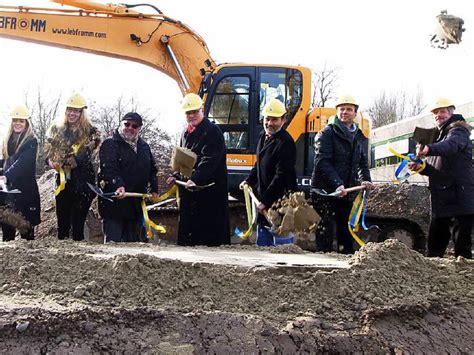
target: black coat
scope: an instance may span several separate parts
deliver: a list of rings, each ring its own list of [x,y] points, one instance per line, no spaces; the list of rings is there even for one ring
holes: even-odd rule
[[[223,134],[217,125],[205,118],[192,133],[184,133],[181,140],[181,147],[185,147],[197,154],[197,160],[190,178],[194,182],[199,185],[215,184],[200,191],[191,192],[181,187],[179,188],[180,198],[180,217],[178,235],[178,245],[200,245],[215,246],[223,244],[230,244],[230,232],[228,208],[226,149]]]
[[[117,188],[123,186],[127,192],[136,192],[141,193],[154,192],[158,193],[157,168],[149,146],[143,139],[139,138],[137,142],[137,152],[124,140],[116,130],[111,137],[105,140],[102,144],[99,151],[100,165],[100,169],[98,177],[99,186],[103,186],[104,192],[115,192]],[[138,198],[126,198],[112,202],[99,198],[99,212],[102,218],[136,221],[141,221],[143,217],[141,206],[141,200]]]
[[[333,192],[338,187],[343,184],[345,188],[360,185],[362,181],[371,181],[367,157],[364,151],[364,144],[367,139],[358,127],[352,138],[343,128],[337,117],[335,117],[335,121],[324,128],[317,134],[315,141],[315,149],[314,168],[312,176],[312,188],[323,189],[329,193]]]
[[[33,225],[38,225],[40,222],[40,197],[38,187],[36,180],[36,160],[38,145],[36,137],[29,137],[21,146],[17,153],[9,157],[4,164],[4,171],[3,175],[6,176],[8,189],[17,189],[21,191],[21,194],[8,194],[5,198],[6,202],[12,205],[15,210],[20,213]]]
[[[448,217],[460,215],[474,214],[474,183],[471,171],[472,169],[472,144],[470,138],[470,134],[471,128],[461,115],[454,114],[442,127],[440,131],[440,135],[434,143],[428,145],[429,149],[426,168],[420,173],[429,177],[429,186],[431,194],[432,213],[434,217]]]
[[[255,164],[246,180],[255,189],[261,201],[268,209],[276,201],[288,192],[297,190],[297,185],[295,168],[296,158],[296,147],[293,139],[287,131],[283,129],[266,139],[265,132],[262,132],[257,145],[257,159]]]

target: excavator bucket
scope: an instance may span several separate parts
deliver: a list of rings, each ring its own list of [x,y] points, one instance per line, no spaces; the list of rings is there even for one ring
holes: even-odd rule
[[[437,16],[437,22],[435,32],[431,37],[431,46],[435,48],[446,49],[448,48],[450,44],[458,44],[461,42],[462,34],[465,30],[463,27],[465,21],[461,18],[453,15],[449,15],[445,9]]]

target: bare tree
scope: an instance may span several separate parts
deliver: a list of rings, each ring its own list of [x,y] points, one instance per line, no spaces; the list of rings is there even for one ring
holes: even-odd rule
[[[325,107],[326,103],[331,99],[335,98],[335,91],[337,87],[338,75],[338,68],[328,68],[326,64],[323,69],[318,71],[313,71],[315,79],[313,82],[313,105],[317,107]]]
[[[50,98],[46,98],[41,87],[39,85],[31,95],[27,90],[25,93],[25,104],[29,109],[31,117],[32,126],[38,141],[37,168],[37,174],[43,174],[45,166],[44,161],[44,147],[46,140],[46,134],[51,124],[57,115],[61,100],[61,93],[54,94]]]
[[[377,96],[372,105],[368,108],[367,112],[372,119],[373,125],[374,128],[384,126],[402,119],[416,115],[422,112],[426,105],[424,104],[423,95],[420,87],[414,95],[410,95],[406,92],[402,91],[398,93],[388,93],[384,90]]]
[[[172,148],[172,137],[159,127],[159,115],[151,113],[149,108],[143,107],[135,98],[125,98],[120,95],[113,104],[100,106],[95,102],[91,109],[91,118],[93,122],[105,137],[111,136],[113,132],[119,125],[121,118],[128,112],[133,111],[139,113],[143,119],[143,124],[140,135],[150,146],[151,150],[156,162],[159,172],[158,171],[159,184],[161,188],[166,187],[164,183],[170,171],[170,160]]]

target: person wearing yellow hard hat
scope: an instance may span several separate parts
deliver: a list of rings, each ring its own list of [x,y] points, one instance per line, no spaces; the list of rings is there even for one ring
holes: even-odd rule
[[[31,124],[29,111],[26,106],[22,105],[15,106],[10,114],[11,122],[7,135],[4,140],[2,147],[2,157],[3,174],[0,178],[0,193],[5,198],[7,205],[11,207],[15,212],[21,214],[29,223],[29,227],[25,230],[20,228],[20,234],[23,239],[34,240],[34,227],[40,223],[40,199],[38,187],[36,180],[36,160],[38,147],[38,143]],[[3,237],[3,241],[15,240],[17,226],[1,223]],[[20,193],[8,193],[16,191]]]
[[[439,136],[433,143],[422,146],[417,145],[417,156],[426,157],[426,168],[419,173],[428,176],[431,198],[431,219],[428,237],[428,248],[427,255],[433,257],[443,257],[449,242],[453,237],[455,256],[461,256],[472,259],[472,243],[471,239],[472,223],[474,216],[474,181],[472,171],[472,143],[470,137],[472,128],[461,115],[454,113],[455,107],[451,100],[439,96],[429,108],[433,115],[434,122],[439,131]],[[420,164],[410,162],[409,169],[416,171],[420,169]],[[452,228],[454,221],[458,228]]]
[[[177,241],[178,245],[188,246],[197,245],[216,246],[230,243],[230,229],[228,207],[226,152],[224,137],[219,127],[204,116],[203,107],[203,101],[200,96],[193,93],[186,94],[181,103],[182,110],[186,118],[187,126],[181,137],[180,147],[185,148],[193,152],[197,158],[189,177],[175,171],[167,181],[169,185],[173,184],[178,180],[185,182],[185,186],[178,185],[180,202],[179,215],[179,224]]]
[[[264,117],[263,126],[263,130],[260,136],[257,146],[257,157],[256,162],[250,173],[240,186],[242,190],[245,183],[252,187],[258,197],[260,202],[257,206],[259,214],[257,221],[257,237],[256,244],[259,246],[275,246],[278,237],[289,237],[287,236],[278,236],[270,230],[270,226],[263,214],[267,209],[271,208],[273,204],[287,193],[297,190],[297,186],[295,166],[296,162],[296,146],[292,137],[284,128],[286,121],[285,116],[287,112],[284,103],[274,97],[264,105],[262,112]]]
[[[366,150],[368,145],[367,139],[355,122],[359,105],[352,95],[339,95],[336,104],[336,115],[330,118],[328,125],[321,130],[315,138],[315,148],[314,165],[311,183],[311,195],[315,209],[322,218],[316,230],[316,246],[318,251],[329,252],[334,250],[334,240],[336,236],[337,251],[342,253],[349,254],[354,252],[354,241],[347,226],[355,194],[347,194],[346,188],[363,185],[368,189],[373,189],[368,163]],[[334,192],[338,197],[326,196]]]
[[[55,123],[49,128],[45,148],[45,154],[49,167],[57,171],[55,195],[56,201],[56,212],[58,227],[58,239],[68,239],[72,231],[72,239],[77,241],[84,240],[84,225],[90,206],[95,195],[88,187],[87,183],[95,184],[96,177],[92,162],[92,158],[101,142],[100,132],[91,123],[87,114],[87,102],[81,94],[74,94],[66,100],[64,116],[60,117],[59,121]]]

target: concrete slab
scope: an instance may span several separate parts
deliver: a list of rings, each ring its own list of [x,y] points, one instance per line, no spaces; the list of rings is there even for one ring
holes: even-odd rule
[[[112,257],[118,255],[134,255],[143,254],[152,256],[163,259],[170,259],[190,263],[204,263],[222,265],[232,265],[246,267],[305,267],[323,269],[335,269],[348,268],[349,264],[346,260],[342,260],[333,256],[322,254],[294,254],[272,253],[266,250],[236,250],[220,248],[197,248],[175,247],[161,247],[157,250],[151,250],[147,248],[116,246],[108,245],[95,248],[95,252],[90,256],[103,258]]]

